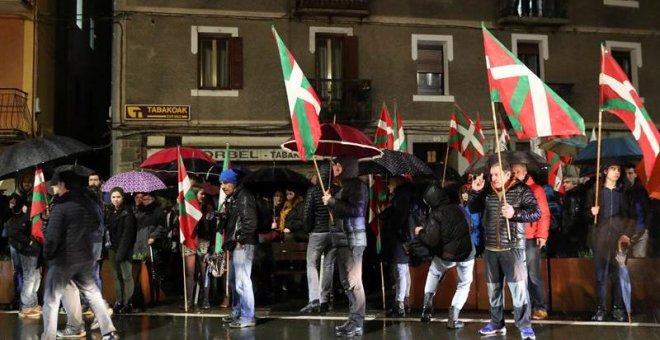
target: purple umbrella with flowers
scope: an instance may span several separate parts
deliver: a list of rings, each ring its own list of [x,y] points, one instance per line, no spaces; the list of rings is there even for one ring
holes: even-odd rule
[[[145,192],[151,192],[167,188],[163,181],[153,174],[148,172],[129,171],[115,175],[108,179],[102,186],[102,191],[107,192],[111,191],[115,187],[121,187],[126,193]]]

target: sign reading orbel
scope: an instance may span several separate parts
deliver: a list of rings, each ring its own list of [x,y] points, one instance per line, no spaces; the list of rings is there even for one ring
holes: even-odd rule
[[[124,116],[124,120],[190,120],[190,105],[125,105]]]

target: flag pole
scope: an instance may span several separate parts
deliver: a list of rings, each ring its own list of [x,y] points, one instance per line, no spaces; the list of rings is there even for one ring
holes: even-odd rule
[[[597,136],[597,148],[596,171],[595,195],[594,205],[599,206],[600,172],[601,155],[602,127],[602,110],[599,109],[598,133]],[[594,225],[597,224],[598,219],[598,215],[594,215]]]
[[[326,191],[323,181],[323,177],[322,179],[320,172],[315,156],[313,154],[312,158],[315,168],[317,177],[323,193],[324,193],[325,195]],[[334,223],[334,219],[329,207],[328,208],[329,216],[331,224],[332,223]],[[332,169],[330,169],[330,178],[332,178]]]
[[[449,150],[449,145],[447,145],[444,160],[444,165],[442,179],[442,183],[441,185],[443,189],[445,185],[445,180],[446,176],[447,166]]]
[[[185,263],[184,246],[183,241],[184,243],[184,237],[183,233],[181,229],[181,223],[179,223],[180,240],[181,250],[182,266],[182,270],[184,294],[184,310],[187,314],[188,310],[187,291],[185,267]],[[180,146],[177,146],[177,170],[180,171],[179,167],[181,164]],[[181,213],[179,210],[179,214]]]
[[[499,166],[500,172],[500,180],[504,180],[504,172],[502,164],[501,151],[501,147],[499,141],[499,136],[497,120],[496,114],[495,107],[493,100],[491,98],[492,119],[493,117],[494,128],[496,141],[496,151],[498,159]],[[502,182],[502,186],[503,200],[504,204],[508,204],[506,196],[506,183]],[[505,218],[507,229],[507,235],[509,240],[511,240],[511,236],[509,219]]]

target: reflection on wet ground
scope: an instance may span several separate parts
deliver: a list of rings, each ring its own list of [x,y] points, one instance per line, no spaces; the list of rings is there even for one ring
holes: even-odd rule
[[[222,323],[221,317],[226,314],[191,314],[158,312],[140,314],[113,316],[113,320],[123,339],[162,339],[289,339],[299,340],[308,339],[335,339],[334,326],[343,323],[343,318],[339,316],[300,316],[274,315],[259,319],[256,327],[245,329],[230,329]],[[388,320],[371,315],[366,323],[364,339],[479,339],[478,330],[487,320],[481,319],[487,315],[480,315],[480,319],[468,319],[464,329],[456,331],[447,331],[443,318],[429,324],[420,323],[416,318],[401,320]],[[553,320],[534,324],[538,339],[660,339],[660,324],[629,324],[577,322]],[[42,319],[22,319],[15,313],[0,313],[0,339],[38,339],[43,328]],[[519,333],[513,324],[507,323],[508,338],[519,338]],[[100,339],[101,333],[88,331],[87,339]],[[62,314],[60,318],[61,328],[66,318]],[[488,337],[488,339],[507,338],[503,337]]]

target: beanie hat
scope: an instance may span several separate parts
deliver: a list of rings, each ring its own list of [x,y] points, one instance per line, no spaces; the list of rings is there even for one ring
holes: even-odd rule
[[[219,181],[222,183],[224,182],[231,183],[235,185],[237,184],[237,174],[232,169],[228,169],[223,171],[222,171],[219,177]]]

